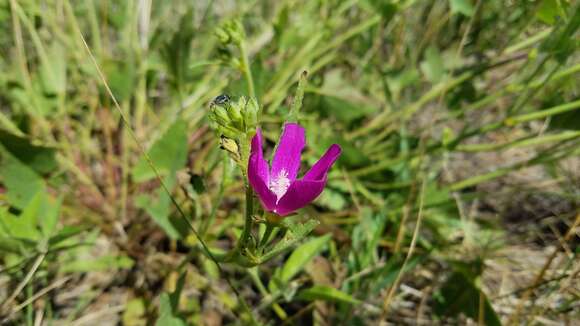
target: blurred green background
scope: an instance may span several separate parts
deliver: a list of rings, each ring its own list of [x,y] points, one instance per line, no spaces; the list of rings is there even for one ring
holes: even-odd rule
[[[241,324],[251,321],[245,301],[255,321],[263,324],[350,325],[407,324],[564,324],[580,319],[578,240],[580,190],[579,3],[564,0],[510,1],[497,0],[401,1],[392,0],[170,1],[138,0],[0,0],[0,322],[16,325],[128,325]],[[303,155],[303,167],[311,166],[331,143],[339,143],[345,152],[330,173],[326,192],[300,214],[321,221],[311,236],[294,250],[251,270],[223,264],[221,272],[203,253],[196,238],[185,225],[139,150],[145,148],[178,202],[210,248],[231,248],[243,225],[243,182],[207,122],[208,105],[216,95],[256,96],[262,108],[261,124],[271,152],[294,95],[300,72],[309,72],[300,122],[306,128],[308,146]],[[224,44],[215,31],[233,21],[243,24],[242,44]]]

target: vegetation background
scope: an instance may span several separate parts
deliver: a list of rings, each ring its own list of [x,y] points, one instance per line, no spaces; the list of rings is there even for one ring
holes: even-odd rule
[[[578,239],[580,191],[579,3],[565,0],[483,0],[416,1],[412,0],[152,1],[1,0],[0,15],[0,322],[15,325],[135,325],[232,324],[253,321],[268,324],[362,325],[393,324],[576,324],[580,321]],[[345,152],[332,170],[323,196],[300,213],[321,223],[298,248],[250,270],[226,264],[219,269],[203,253],[196,238],[184,224],[141,153],[142,145],[205,242],[212,248],[227,248],[236,240],[243,223],[243,184],[206,120],[210,101],[222,92],[234,97],[255,94],[262,108],[261,125],[272,149],[293,97],[298,76],[305,69],[309,74],[300,121],[308,129],[304,166],[312,164],[330,143],[340,143]],[[242,23],[245,33],[242,44],[224,44],[215,31],[232,19]]]

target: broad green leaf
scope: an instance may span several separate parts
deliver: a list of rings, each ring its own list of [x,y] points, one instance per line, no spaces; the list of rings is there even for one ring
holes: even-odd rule
[[[66,75],[67,61],[66,52],[64,46],[55,40],[51,45],[46,54],[49,61],[41,60],[40,67],[40,75],[43,88],[45,93],[63,95],[66,91]]]
[[[155,324],[159,326],[172,325],[178,326],[185,325],[187,324],[177,315],[178,310],[179,300],[185,281],[186,274],[184,271],[180,276],[177,282],[175,291],[169,294],[164,292],[160,297],[159,312],[159,317]]]
[[[437,83],[441,81],[445,73],[445,67],[441,56],[437,48],[431,46],[426,50],[425,55],[425,60],[421,64],[421,68],[427,79],[428,80],[433,83]]]
[[[22,209],[27,206],[36,193],[46,190],[44,181],[40,176],[36,174],[34,170],[29,167],[16,158],[0,144],[0,181],[6,188],[6,198],[9,203],[17,208]]]
[[[344,292],[332,287],[321,285],[316,285],[310,288],[302,290],[297,294],[297,298],[310,301],[319,300],[329,301],[334,302],[339,302],[351,304],[360,304],[361,301]]]
[[[148,152],[148,154],[153,164],[159,171],[161,175],[166,176],[172,174],[177,170],[181,168],[185,165],[187,152],[187,125],[183,120],[178,120],[154,143]],[[143,182],[155,178],[155,174],[145,158],[142,157],[132,171],[133,178],[137,182]]]
[[[327,235],[313,239],[296,248],[292,253],[284,265],[281,270],[279,280],[284,284],[291,280],[295,275],[303,269],[306,264],[322,251],[332,236],[328,233]]]
[[[40,174],[44,174],[53,171],[57,166],[55,155],[56,153],[56,149],[49,147],[41,146],[32,144],[30,139],[15,135],[0,128],[0,144],[17,159],[24,164],[28,166]]]
[[[138,207],[144,209],[163,230],[173,239],[177,239],[182,235],[173,224],[170,219],[171,209],[171,198],[167,194],[163,188],[159,187],[156,192],[157,198],[152,195],[141,195],[136,198],[135,203]],[[173,187],[173,181],[169,182],[167,178],[165,184],[169,187]]]
[[[111,90],[119,102],[129,98],[133,92],[136,78],[136,71],[135,64],[124,60],[110,60],[103,63],[103,68],[107,77]]]
[[[475,8],[473,7],[472,0],[448,0],[450,1],[451,11],[453,13],[460,13],[466,16],[471,16],[475,13]]]
[[[155,142],[149,151],[149,155],[154,165],[164,177],[164,182],[168,189],[172,189],[176,183],[176,171],[185,165],[187,157],[187,125],[183,120],[178,120],[164,133],[160,139]],[[188,232],[187,226],[178,216],[172,221],[170,216],[171,210],[171,199],[162,187],[159,187],[154,195],[144,194],[139,196],[136,202],[138,207],[145,209],[150,216],[158,223],[171,238],[176,239]],[[155,177],[155,174],[143,156],[133,170],[133,177],[137,182],[141,182],[149,180]]]
[[[345,123],[349,123],[370,115],[378,110],[374,107],[355,102],[338,96],[327,95],[322,97],[322,103],[321,110],[329,116],[331,116]]]
[[[542,0],[538,8],[536,13],[536,17],[543,22],[547,24],[552,25],[556,22],[556,17],[562,12],[559,3],[561,1],[553,0]]]
[[[20,215],[16,216],[11,214],[4,214],[0,222],[6,234],[11,237],[18,239],[37,240],[40,238],[40,232],[38,228],[38,216],[41,212],[42,202],[44,198],[44,193],[38,192],[29,202]]]
[[[172,308],[171,304],[171,300],[169,294],[165,293],[160,295],[159,312],[159,317],[154,325],[159,326],[186,326],[186,322],[174,314],[173,306]]]

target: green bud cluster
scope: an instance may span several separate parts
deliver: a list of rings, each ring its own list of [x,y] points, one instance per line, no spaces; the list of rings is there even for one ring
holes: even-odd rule
[[[228,152],[233,159],[245,168],[248,152],[247,148],[249,140],[255,135],[258,122],[258,115],[259,107],[257,101],[253,98],[240,97],[236,100],[232,100],[226,95],[220,95],[213,100],[210,106],[209,120],[212,127],[220,136],[220,147]]]
[[[211,104],[209,118],[213,128],[220,134],[229,138],[236,139],[243,135],[254,135],[257,126],[259,106],[256,100],[252,98],[247,98],[243,96],[235,100],[230,99],[227,95],[219,95]]]
[[[231,43],[238,45],[242,43],[245,37],[243,26],[239,20],[231,20],[226,22],[215,30],[215,33],[220,42],[224,45],[227,45]]]

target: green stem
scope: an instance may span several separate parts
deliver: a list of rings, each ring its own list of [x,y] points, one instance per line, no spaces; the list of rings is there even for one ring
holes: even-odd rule
[[[252,220],[253,210],[253,191],[250,185],[246,185],[246,197],[245,224],[244,229],[240,240],[243,248],[247,245],[253,222]]]
[[[248,84],[248,89],[251,97],[256,98],[255,88],[250,66],[249,61],[247,49],[245,41],[242,41],[239,45],[240,55],[241,53],[242,65],[242,69],[245,77]]]
[[[260,249],[264,248],[272,234],[272,232],[274,229],[274,225],[271,223],[267,223],[265,232],[262,238],[258,247]]]
[[[306,85],[307,77],[308,72],[305,69],[301,74],[299,80],[298,85],[292,106],[287,119],[288,122],[298,122],[298,114],[301,107],[304,95],[304,90]]]

